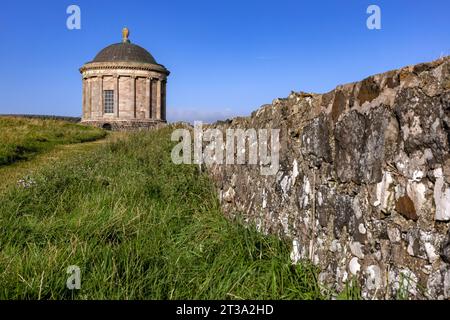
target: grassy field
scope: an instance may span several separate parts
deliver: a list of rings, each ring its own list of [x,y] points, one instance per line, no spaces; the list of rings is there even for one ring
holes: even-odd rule
[[[307,263],[294,266],[289,262],[289,245],[274,237],[261,235],[255,230],[227,220],[222,216],[213,186],[207,176],[194,166],[176,165],[171,162],[170,152],[173,145],[169,140],[171,127],[149,133],[131,134],[116,141],[100,144],[90,151],[68,157],[51,165],[44,165],[20,183],[11,184],[0,195],[0,299],[320,299],[324,297],[317,282],[317,271]],[[72,291],[66,288],[67,268],[71,265],[79,266],[81,271],[81,290]]]
[[[0,117],[0,166],[10,164],[20,160],[26,160],[40,153],[50,150],[56,145],[69,144],[92,141],[105,137],[106,134],[104,130],[91,127],[87,127],[76,124],[58,120],[50,120],[7,117]]]

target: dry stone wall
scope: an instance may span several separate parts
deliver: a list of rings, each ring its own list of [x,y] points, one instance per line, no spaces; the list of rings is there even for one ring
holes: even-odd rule
[[[433,62],[411,66],[370,77],[360,82],[343,85],[326,94],[292,93],[287,99],[275,99],[272,104],[263,106],[249,117],[215,123],[213,127],[224,130],[231,128],[280,129],[280,170],[273,176],[262,176],[258,165],[212,165],[208,169],[216,184],[224,211],[229,217],[242,216],[246,223],[255,225],[261,232],[276,234],[292,242],[291,258],[295,263],[307,258],[320,268],[320,281],[339,292],[349,280],[356,278],[361,286],[363,297],[385,299],[404,297],[415,299],[450,299],[450,159],[449,155],[450,133],[450,56]]]

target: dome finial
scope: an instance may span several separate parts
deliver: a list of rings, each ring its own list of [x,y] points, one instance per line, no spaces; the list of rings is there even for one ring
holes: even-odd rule
[[[129,29],[126,27],[125,26],[122,30],[122,39],[123,37],[122,42],[124,43],[128,43],[131,41],[127,38],[129,38]]]

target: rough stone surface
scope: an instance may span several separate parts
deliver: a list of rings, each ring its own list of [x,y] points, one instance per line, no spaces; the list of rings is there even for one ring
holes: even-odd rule
[[[302,151],[303,155],[316,165],[318,166],[323,162],[321,161],[331,162],[332,156],[331,152],[331,148],[328,140],[330,136],[328,121],[326,117],[322,115],[316,118],[309,124],[305,126],[303,130],[302,141]]]
[[[449,232],[450,210],[450,162],[449,158],[450,128],[450,56],[436,61],[372,76],[358,83],[342,85],[327,94],[291,93],[288,98],[274,100],[272,104],[262,106],[249,117],[238,118],[210,125],[224,131],[229,128],[280,129],[280,164],[278,173],[272,176],[261,175],[259,165],[210,165],[208,171],[216,183],[224,212],[231,218],[240,216],[245,223],[255,225],[261,232],[275,234],[292,242],[292,256],[293,264],[308,258],[321,269],[320,281],[339,292],[352,277],[359,280],[364,298],[387,299],[405,295],[412,299],[450,299],[450,237]]]
[[[450,231],[442,245],[442,249],[441,256],[442,258],[445,262],[450,263]]]

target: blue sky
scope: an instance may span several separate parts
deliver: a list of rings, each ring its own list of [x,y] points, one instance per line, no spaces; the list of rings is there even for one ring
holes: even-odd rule
[[[326,92],[340,84],[359,80],[369,75],[437,58],[442,55],[450,55],[450,1],[446,0],[318,0],[312,1],[266,0],[194,0],[144,1],[78,0],[10,1],[0,3],[0,67],[0,113],[23,113],[79,116],[81,111],[81,78],[77,68],[92,59],[101,48],[121,40],[121,28],[127,26],[131,31],[130,40],[148,49],[160,64],[164,64],[171,72],[168,83],[167,111],[169,120],[213,120],[247,114],[278,97],[286,97],[291,91]],[[367,8],[371,3],[381,7],[382,30],[370,30],[366,28]],[[67,30],[67,6],[75,4],[81,8],[81,30]]]

